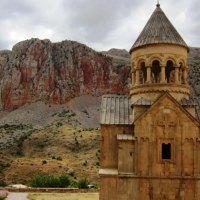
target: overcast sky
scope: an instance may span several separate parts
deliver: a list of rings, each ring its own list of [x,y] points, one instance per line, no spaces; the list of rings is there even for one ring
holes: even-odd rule
[[[1,32],[0,37],[0,49],[12,49],[13,45],[20,41],[32,38],[49,39],[53,42],[65,40],[74,40],[85,44],[96,50],[107,50],[111,48],[117,48],[129,50],[149,18],[156,7],[157,0],[0,0],[0,28]],[[200,0],[160,0],[161,7],[172,23],[189,46],[193,46],[200,47]]]

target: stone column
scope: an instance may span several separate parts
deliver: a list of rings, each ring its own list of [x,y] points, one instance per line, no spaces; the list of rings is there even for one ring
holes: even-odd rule
[[[136,84],[135,83],[135,73],[136,72],[132,71],[132,85]]]
[[[139,85],[139,72],[140,72],[138,68],[136,68],[136,76],[135,85]]]
[[[160,83],[165,83],[166,81],[165,69],[165,65],[161,65],[161,78]]]
[[[146,66],[147,74],[147,78],[146,83],[151,83],[151,66]]]
[[[175,68],[175,84],[179,84],[179,69],[176,65]]]
[[[188,69],[184,68],[183,75],[183,83],[186,84],[187,84],[187,70]]]

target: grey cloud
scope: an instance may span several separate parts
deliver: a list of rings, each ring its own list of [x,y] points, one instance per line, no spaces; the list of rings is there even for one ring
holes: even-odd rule
[[[7,18],[11,18],[22,15],[31,15],[33,13],[34,9],[32,5],[29,1],[15,0],[10,1],[6,0],[0,0],[0,17],[4,19]]]
[[[132,7],[136,8],[138,5],[138,1],[132,1],[128,0],[120,1],[109,0],[111,1],[104,0],[98,1],[84,0],[82,1],[75,1],[75,3],[64,3],[65,8],[66,7],[70,7],[71,10],[70,15],[71,20],[70,23],[70,27],[75,30],[75,29],[79,30],[79,29],[86,33],[85,36],[86,40],[90,42],[95,42],[104,40],[108,33],[114,29],[120,24],[120,20],[130,14],[131,10]]]
[[[199,0],[192,0],[194,1],[189,1],[190,3],[185,13],[186,17],[186,19],[184,23],[182,25],[184,28],[184,32],[188,40],[188,45],[193,46],[200,46],[200,4]]]
[[[58,41],[67,39],[74,40],[84,43],[93,48],[100,50],[102,50],[114,47],[119,48],[130,48],[130,47],[139,34],[155,8],[151,0],[140,1],[136,0],[55,0],[0,0],[0,24],[1,30],[0,49],[11,48],[15,43],[32,37],[47,38],[53,41]],[[199,22],[200,16],[199,7],[200,3],[196,0],[191,1],[185,0],[175,0],[163,1],[161,0],[161,7],[180,33],[189,45],[198,44],[200,47],[200,29]],[[186,20],[182,19],[182,14],[187,16]]]
[[[9,40],[5,40],[5,38],[0,38],[0,50],[6,50],[7,49],[6,46],[11,42]]]

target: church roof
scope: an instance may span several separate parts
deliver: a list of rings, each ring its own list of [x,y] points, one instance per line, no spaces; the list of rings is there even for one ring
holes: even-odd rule
[[[100,123],[103,124],[107,124],[112,125],[110,124],[121,125],[129,125],[133,123],[132,111],[131,106],[131,101],[129,96],[115,95],[105,95],[103,96],[102,97],[101,110],[101,114]]]
[[[150,101],[143,98],[141,98],[133,104],[132,105],[130,96],[114,95],[104,95],[102,96],[101,107],[101,112],[100,123],[106,125],[132,125],[134,120],[133,115],[134,109],[130,108],[133,106],[138,105],[148,106],[152,106],[153,102]],[[185,106],[195,106],[196,114],[196,118],[200,123],[200,97],[190,97],[189,101],[188,99],[183,99],[177,103],[184,107]]]
[[[145,99],[142,97],[139,99],[134,103],[133,102],[133,106],[138,105],[136,106],[141,105],[144,106],[142,105],[149,106],[153,104],[153,102],[152,101]]]
[[[193,100],[194,100],[196,104],[195,109],[196,107],[196,117],[199,121],[200,123],[200,97],[196,97],[198,96],[194,97],[193,96]]]
[[[165,43],[166,44],[175,44],[183,46],[187,48],[188,48],[187,44],[185,42],[177,31],[167,17],[160,7],[160,4],[157,4],[157,6],[155,10],[148,21],[141,33],[135,42],[130,50],[130,54],[136,48],[152,44],[161,44]]]
[[[185,99],[181,99],[181,101],[179,103],[183,106],[198,106],[197,100],[199,99],[196,97],[190,97],[189,99],[183,98]]]

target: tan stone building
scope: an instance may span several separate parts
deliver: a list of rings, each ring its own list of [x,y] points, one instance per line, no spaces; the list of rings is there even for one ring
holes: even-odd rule
[[[106,95],[102,97],[101,124],[101,159],[100,180],[101,187],[100,192],[100,200],[200,200],[200,137],[199,118],[195,98],[191,98],[191,90],[188,84],[188,69],[187,56],[189,48],[163,12],[158,3],[156,8],[140,35],[130,50],[132,69],[132,82],[130,90],[130,96]]]

